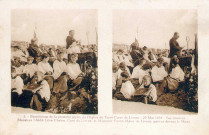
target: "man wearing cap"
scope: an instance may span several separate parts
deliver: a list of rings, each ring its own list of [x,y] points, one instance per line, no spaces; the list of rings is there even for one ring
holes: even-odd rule
[[[30,43],[28,50],[30,56],[35,57],[42,55],[41,54],[41,53],[38,47],[37,43],[37,39],[33,38],[31,41],[31,45]]]
[[[176,41],[179,37],[179,33],[175,32],[172,38],[171,38],[169,42],[170,46],[170,53],[169,57],[171,58],[175,55],[177,55],[179,57],[181,55],[181,51],[183,48],[184,47],[180,47],[178,42]]]
[[[72,42],[76,42],[76,41],[74,37],[75,31],[74,30],[70,30],[69,33],[69,34],[66,39],[66,43],[67,43],[66,49],[67,49],[74,43]]]

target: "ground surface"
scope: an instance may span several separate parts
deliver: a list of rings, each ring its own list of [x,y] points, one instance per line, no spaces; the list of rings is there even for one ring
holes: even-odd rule
[[[164,106],[153,105],[149,104],[145,104],[141,102],[125,101],[117,100],[113,99],[113,113],[116,114],[174,114],[193,115],[197,114],[197,113],[186,111],[184,111],[184,110],[172,107]]]

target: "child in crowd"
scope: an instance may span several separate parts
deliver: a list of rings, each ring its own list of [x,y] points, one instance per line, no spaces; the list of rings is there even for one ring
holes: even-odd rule
[[[122,81],[122,85],[120,91],[126,99],[131,99],[131,98],[134,94],[135,93],[135,89],[130,80],[130,77],[128,72],[126,71],[125,71],[121,73]]]
[[[152,84],[152,79],[150,75],[146,75],[143,77],[143,81],[141,86],[139,87],[141,88],[145,88],[148,90],[144,93],[145,97],[145,104],[149,103],[156,102],[157,98],[157,91],[155,85]]]
[[[37,110],[38,111],[43,111],[45,108],[47,103],[50,99],[50,94],[51,94],[49,85],[45,79],[44,81],[44,74],[41,72],[36,72],[36,74],[35,75],[37,80],[33,83],[36,83],[41,86],[39,87],[34,90],[31,91],[34,93],[30,103],[30,107],[33,109]]]

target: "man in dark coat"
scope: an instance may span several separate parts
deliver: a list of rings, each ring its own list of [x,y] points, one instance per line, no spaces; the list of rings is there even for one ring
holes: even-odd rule
[[[170,43],[170,53],[169,57],[171,58],[175,55],[177,55],[179,57],[181,55],[181,51],[183,48],[182,46],[181,48],[176,40],[179,38],[179,33],[175,32],[173,36],[170,40],[169,45]]]
[[[67,43],[66,49],[67,49],[71,46],[73,42],[77,42],[76,41],[74,37],[75,31],[73,30],[71,30],[70,29],[69,34],[66,39],[66,43]]]
[[[27,49],[29,53],[30,56],[34,57],[38,57],[42,54],[41,53],[37,44],[37,39],[33,38],[31,41],[31,44],[30,44],[28,49]]]

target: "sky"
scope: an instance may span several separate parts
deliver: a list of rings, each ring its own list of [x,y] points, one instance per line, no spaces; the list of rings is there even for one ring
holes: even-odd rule
[[[188,43],[189,48],[194,48],[194,34],[197,33],[197,10],[163,10],[159,9],[153,10],[143,9],[145,10],[113,10],[113,43],[121,44],[125,44],[129,45],[134,42],[138,30],[138,38],[140,46],[145,46],[153,48],[169,49],[169,41],[172,37],[175,32],[179,32],[180,36],[181,37],[177,40],[181,46],[185,46],[185,50],[187,48],[187,44],[186,37],[190,37]]]
[[[34,33],[35,27],[37,27],[36,31],[39,44],[41,43],[49,45],[66,45],[66,37],[68,36],[69,30],[75,30],[75,36],[74,36],[76,40],[81,40],[81,44],[95,44],[96,42],[97,17],[97,11],[95,10],[83,9],[85,10],[30,10],[26,10],[14,9],[11,13],[11,39],[13,40],[26,41],[30,42],[32,38]],[[88,38],[87,40],[87,36],[88,34]]]

